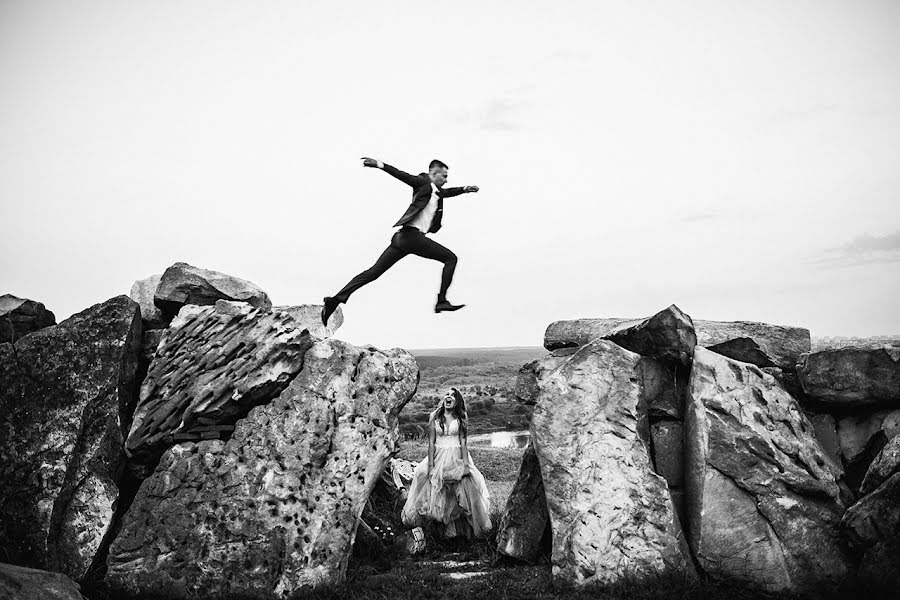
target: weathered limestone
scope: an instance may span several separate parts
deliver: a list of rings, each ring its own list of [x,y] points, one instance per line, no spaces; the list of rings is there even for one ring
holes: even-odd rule
[[[771,377],[752,365],[733,360],[699,347],[694,356],[685,425],[687,506],[689,539],[696,560],[709,575],[742,580],[769,591],[784,590],[805,594],[835,588],[848,573],[848,560],[842,551],[836,530],[845,507],[837,480],[838,474],[814,437],[812,425],[804,417],[796,401]]]
[[[315,341],[290,311],[257,309],[246,303],[219,301],[213,306],[189,306],[184,308],[163,335],[140,391],[140,399],[125,449],[136,463],[151,464],[181,437],[210,426],[231,425],[256,405],[268,402],[277,396],[301,370],[305,354]]]
[[[130,298],[140,305],[143,327],[145,331],[164,328],[168,325],[173,315],[166,317],[160,309],[154,303],[154,299],[162,277],[162,274],[155,274],[145,279],[136,281],[133,284],[129,294]]]
[[[642,400],[641,357],[606,340],[597,340],[581,348],[552,369],[542,370],[538,380],[540,393],[531,424],[532,439],[540,464],[553,533],[552,563],[554,579],[576,584],[603,583],[673,573],[692,573],[692,568],[664,479],[652,471],[648,449],[649,433],[645,413],[638,407]]]
[[[177,262],[163,273],[155,294],[154,303],[162,312],[164,316],[170,319],[185,305],[211,305],[220,300],[245,302],[257,308],[269,309],[273,306],[267,294],[251,282],[215,271],[198,268],[182,262]]]
[[[333,339],[316,343],[307,353],[303,370],[274,402],[254,408],[237,425],[231,440],[177,445],[166,452],[153,476],[145,480],[110,550],[107,579],[114,590],[135,594],[151,592],[175,599],[202,596],[285,598],[303,589],[341,581],[359,520],[367,498],[396,447],[399,411],[415,391],[418,369],[414,357],[402,350],[379,351],[373,348],[358,348]]]
[[[900,436],[891,439],[883,448],[869,467],[860,487],[861,494],[867,494],[873,491],[895,473],[900,472]]]
[[[84,600],[78,585],[68,577],[63,574],[0,563],[0,597],[4,600]]]
[[[47,310],[42,303],[27,299],[20,298],[11,294],[0,295],[0,343],[13,342],[30,333],[55,324],[55,317],[53,313]]]
[[[607,339],[626,349],[648,357],[689,365],[697,339],[691,319],[676,306],[672,305],[651,317],[633,320],[613,319],[581,319],[574,321],[559,321],[551,324],[545,332],[544,346],[549,350],[570,346],[582,345],[594,339]]]
[[[804,355],[796,366],[800,382],[806,394],[819,401],[833,406],[850,407],[865,405],[880,405],[893,408],[900,408],[900,347],[866,348],[846,347],[821,350]]]
[[[497,550],[501,554],[532,563],[538,558],[548,525],[548,511],[545,498],[544,486],[536,453],[533,447],[529,445],[524,454],[518,477],[509,497],[497,531]]]
[[[55,326],[44,328],[8,345],[0,343],[0,532],[6,561],[61,572],[79,580],[84,576],[111,523],[118,494],[116,480],[123,461],[122,442],[133,409],[134,381],[141,330],[138,305],[123,295],[84,310]]]

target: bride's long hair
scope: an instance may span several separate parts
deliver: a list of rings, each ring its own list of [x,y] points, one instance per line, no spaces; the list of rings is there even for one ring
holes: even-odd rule
[[[464,399],[461,393],[455,388],[451,388],[452,393],[456,400],[456,404],[451,414],[459,421],[459,432],[461,437],[466,436],[467,430],[467,411]],[[446,430],[446,420],[445,416],[446,410],[442,399],[440,404],[436,410],[432,413],[430,421],[439,421],[442,432]]]

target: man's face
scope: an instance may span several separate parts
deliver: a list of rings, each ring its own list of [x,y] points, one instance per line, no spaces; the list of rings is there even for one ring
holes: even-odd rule
[[[448,169],[440,167],[436,167],[430,170],[430,176],[433,182],[436,186],[441,187],[445,184],[448,178]]]

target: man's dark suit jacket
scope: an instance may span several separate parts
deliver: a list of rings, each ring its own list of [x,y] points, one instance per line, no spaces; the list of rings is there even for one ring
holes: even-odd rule
[[[427,206],[432,194],[431,179],[427,173],[422,173],[414,176],[383,162],[383,170],[413,188],[413,195],[412,202],[401,218],[395,223],[394,227],[406,225],[413,221],[418,214]],[[438,188],[438,206],[430,227],[428,233],[437,232],[441,227],[443,208],[443,198],[456,196],[465,193],[465,189],[461,187],[453,188]]]

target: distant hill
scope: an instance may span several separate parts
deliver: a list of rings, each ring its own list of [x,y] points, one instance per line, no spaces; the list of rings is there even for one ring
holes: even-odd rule
[[[480,348],[428,349],[414,349],[408,351],[416,358],[421,369],[440,366],[471,366],[490,363],[501,365],[516,365],[517,367],[536,359],[545,356],[548,352],[542,347],[537,346],[533,347],[502,347]]]
[[[469,409],[471,433],[504,429],[527,429],[532,409],[516,402],[513,391],[519,368],[523,365],[548,354],[542,347],[497,347],[488,348],[420,349],[410,351],[419,363],[421,378],[416,395],[400,415],[401,428],[405,435],[414,437],[423,433],[429,414],[450,387],[455,387],[463,393]]]

